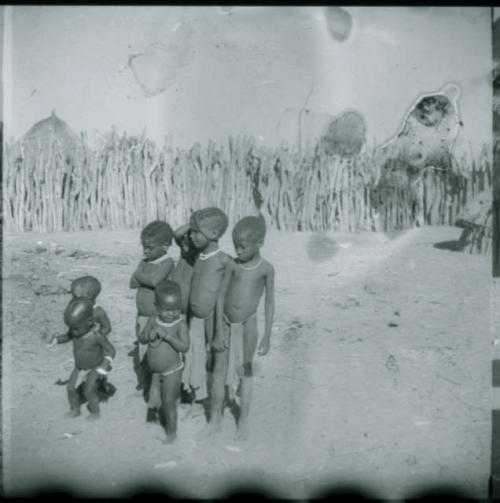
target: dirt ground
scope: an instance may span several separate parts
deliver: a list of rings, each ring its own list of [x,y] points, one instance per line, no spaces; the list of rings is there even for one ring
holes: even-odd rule
[[[235,425],[228,410],[224,417],[224,430],[220,438],[204,444],[196,443],[196,434],[206,422],[202,415],[186,421],[184,407],[179,409],[179,441],[173,446],[164,445],[160,426],[145,423],[146,410],[127,353],[133,347],[135,307],[134,292],[128,289],[129,277],[141,256],[137,231],[5,235],[4,239],[3,306],[4,337],[3,378],[4,489],[7,496],[33,494],[43,485],[64,487],[80,497],[128,496],[139,490],[160,490],[195,498],[221,497],[237,485],[260,486],[276,497],[311,498],[328,486],[351,484],[378,498],[406,498],[434,483],[447,484],[475,498],[486,498],[490,463],[491,421],[491,362],[494,346],[490,257],[462,254],[437,244],[457,240],[461,229],[429,226],[390,237],[374,233],[347,235],[269,232],[262,254],[276,267],[276,313],[270,354],[257,358],[251,419],[252,438],[244,444],[233,441]],[[41,334],[63,332],[62,312],[69,299],[69,294],[36,295],[37,288],[46,285],[68,288],[71,280],[86,273],[98,276],[104,286],[98,302],[107,310],[114,329],[110,337],[118,352],[110,380],[118,388],[115,396],[102,406],[102,418],[95,422],[64,416],[68,408],[64,387],[54,383],[69,376],[72,354],[70,344],[49,349],[41,340]],[[232,254],[230,239],[225,235],[220,247]],[[36,242],[41,240],[48,250],[37,254]],[[263,328],[263,304],[258,319]],[[62,247],[56,255],[52,242]]]

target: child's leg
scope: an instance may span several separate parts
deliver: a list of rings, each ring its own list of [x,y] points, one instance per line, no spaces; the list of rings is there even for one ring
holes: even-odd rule
[[[222,415],[225,393],[225,386],[227,374],[228,360],[229,351],[227,349],[221,352],[213,352],[214,358],[214,363],[210,395],[210,413],[209,422],[206,428],[200,433],[200,438],[208,438],[213,432],[220,431],[222,426]],[[230,328],[224,323],[223,329],[225,333],[225,337],[229,337],[229,332]]]
[[[148,398],[148,409],[157,409],[161,404],[160,378],[160,375],[156,373],[151,374],[151,379],[149,387]]]
[[[167,436],[167,442],[171,442],[176,439],[177,425],[177,401],[180,391],[182,373],[180,370],[170,374],[160,377],[161,393],[161,401],[165,419],[165,428]]]
[[[237,428],[236,439],[243,440],[247,438],[248,434],[248,419],[252,397],[253,379],[253,357],[254,357],[258,339],[257,324],[257,317],[253,316],[244,323],[243,348],[243,367],[240,398],[240,415]]]
[[[210,317],[205,320],[205,340],[207,348],[207,371],[210,372],[212,371],[213,359],[213,352],[211,348],[214,335],[214,323],[215,317],[213,313]],[[209,390],[211,385],[208,385]],[[208,375],[207,377],[209,380],[210,378]]]
[[[136,388],[138,390],[144,389],[145,385],[145,370],[144,368],[141,347],[141,345],[138,339],[139,335],[144,328],[146,322],[144,320],[145,317],[139,317],[139,315],[136,319],[136,324],[135,329],[136,333],[135,348],[132,353],[133,355],[133,363],[134,371],[136,375],[137,379],[137,383]]]
[[[84,388],[84,393],[87,400],[88,401],[87,408],[91,414],[92,417],[97,417],[99,414],[99,398],[97,392],[97,382],[99,375],[95,370],[91,370],[88,374],[85,381]]]
[[[79,373],[79,369],[75,367],[72,372],[70,376],[69,380],[67,384],[67,394],[70,406],[70,416],[75,417],[80,415],[80,400],[78,394],[76,390],[76,384],[78,377]]]

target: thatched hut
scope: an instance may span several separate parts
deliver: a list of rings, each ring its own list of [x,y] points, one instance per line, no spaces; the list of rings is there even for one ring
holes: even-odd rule
[[[84,146],[83,140],[74,132],[71,129],[65,121],[61,119],[52,111],[51,115],[47,118],[35,123],[25,134],[20,141],[22,148],[23,156],[33,154],[38,157],[42,151],[45,159],[48,157],[54,142],[58,143],[65,160],[70,162]]]
[[[458,250],[470,253],[488,254],[491,250],[492,242],[492,194],[488,191],[480,193],[467,204],[458,216],[456,224],[463,229],[458,245]]]

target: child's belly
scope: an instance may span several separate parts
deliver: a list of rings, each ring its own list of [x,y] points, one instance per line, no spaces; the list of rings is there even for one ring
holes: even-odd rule
[[[93,350],[87,350],[78,348],[74,348],[74,358],[76,367],[82,370],[89,370],[96,367],[102,363],[104,355],[102,349],[100,348]]]
[[[149,346],[146,353],[147,364],[152,373],[157,373],[164,372],[171,369],[179,363],[180,359],[178,353],[166,342],[162,342],[156,347]]]
[[[241,284],[233,284],[228,290],[226,294],[224,306],[224,313],[232,323],[238,323],[246,321],[249,317],[257,311],[260,299],[262,295],[262,289]]]
[[[217,297],[217,292],[200,292],[196,295],[191,294],[190,298],[189,303],[190,310],[193,315],[198,318],[204,319],[208,317],[212,314],[214,310]]]
[[[199,318],[207,318],[213,313],[221,284],[224,270],[220,264],[213,266],[209,264],[203,269],[199,269],[193,273],[189,302],[189,306],[192,313]]]

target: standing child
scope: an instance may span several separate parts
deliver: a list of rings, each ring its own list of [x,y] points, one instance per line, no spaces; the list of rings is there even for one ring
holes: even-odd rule
[[[190,233],[189,224],[185,224],[174,231],[174,238],[180,249],[180,257],[172,274],[172,280],[176,282],[180,287],[181,291],[181,310],[184,315],[187,314],[189,302],[189,295],[194,266],[198,253],[191,240]]]
[[[166,443],[172,443],[176,439],[177,423],[177,400],[179,396],[183,364],[181,353],[185,353],[189,347],[189,336],[185,319],[181,314],[181,290],[178,284],[172,281],[164,281],[155,287],[155,304],[158,316],[150,318],[144,330],[139,335],[141,342],[147,343],[146,360],[149,370],[158,377],[161,393],[161,404],[165,420],[165,426],[167,437]]]
[[[224,212],[218,208],[210,207],[192,213],[190,220],[191,240],[200,253],[194,265],[189,298],[189,315],[188,320],[191,345],[186,355],[186,363],[182,381],[184,386],[194,392],[195,400],[202,400],[208,397],[207,380],[207,363],[211,364],[208,358],[213,337],[215,316],[215,306],[219,293],[226,264],[231,259],[219,249],[218,241],[227,229],[228,219]]]
[[[150,389],[160,386],[156,378],[152,380],[146,369],[143,359],[146,347],[140,344],[139,335],[144,328],[150,316],[156,316],[154,289],[157,284],[169,277],[174,267],[174,262],[167,254],[173,238],[173,231],[168,223],[161,221],[152,221],[142,230],[141,238],[144,254],[144,258],[140,263],[130,279],[130,288],[137,289],[136,300],[137,311],[136,324],[136,348],[132,353],[135,371],[138,379],[137,389],[145,389],[145,396],[149,395]],[[157,404],[148,399],[149,404],[147,418],[147,422],[153,422],[157,420]]]
[[[71,284],[70,290],[73,299],[81,297],[91,300],[93,304],[94,318],[95,323],[99,325],[99,331],[103,336],[107,336],[111,331],[111,324],[105,310],[98,304],[96,304],[96,300],[101,291],[101,285],[98,279],[92,276],[88,275],[75,279]],[[68,380],[58,380],[56,384],[64,385],[68,383]],[[104,379],[103,384],[106,384]]]
[[[111,324],[106,312],[103,307],[96,303],[97,298],[101,291],[101,284],[99,280],[91,275],[87,275],[76,279],[71,283],[71,292],[73,299],[80,297],[87,298],[92,301],[93,305],[94,319],[95,323],[99,326],[99,332],[104,336],[108,336],[112,329]],[[107,381],[107,378],[104,374],[98,381],[98,393],[101,399],[105,400],[114,394],[116,389],[112,384]],[[82,402],[85,398],[82,383],[78,389]],[[57,381],[63,385],[64,381]]]
[[[233,399],[241,378],[240,407],[240,415],[237,426],[236,440],[245,440],[248,435],[248,419],[252,395],[252,363],[258,341],[257,322],[257,308],[265,290],[265,330],[258,349],[258,355],[268,354],[274,314],[274,267],[259,254],[265,238],[265,222],[262,216],[256,217],[250,216],[240,220],[233,229],[233,241],[237,258],[228,262],[226,266],[221,294],[217,304],[217,319],[222,330],[217,330],[213,345],[216,352],[211,394],[211,411],[209,423],[206,432],[210,433],[221,430],[225,385],[229,386],[229,398]]]
[[[111,369],[111,364],[116,354],[115,348],[106,337],[102,335],[94,321],[94,307],[91,300],[84,298],[77,298],[70,301],[64,312],[64,321],[68,328],[68,332],[51,338],[50,345],[66,343],[72,340],[75,366],[67,386],[67,393],[70,406],[70,416],[75,417],[81,415],[80,408],[81,402],[76,388],[76,384],[80,371],[87,371],[84,387],[84,393],[91,419],[99,418],[99,410],[98,381],[101,375],[106,375]]]

